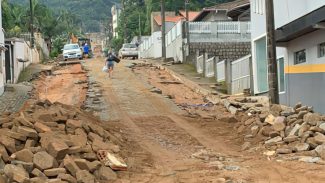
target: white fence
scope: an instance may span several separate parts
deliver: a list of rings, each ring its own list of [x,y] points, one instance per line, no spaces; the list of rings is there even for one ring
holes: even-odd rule
[[[201,74],[202,72],[203,74],[203,66],[204,56],[203,55],[199,55],[201,56],[197,57],[196,63],[196,67],[197,73]]]
[[[241,42],[244,41],[250,41],[250,36],[251,31],[250,22],[238,22],[232,21],[230,22],[190,22],[189,25],[190,38],[191,42],[215,42],[230,41],[228,40]]]
[[[206,64],[206,77],[214,77],[215,73],[214,72],[215,68],[214,70],[214,61],[215,57],[211,57],[213,58],[207,59]]]
[[[218,62],[217,65],[217,82],[220,82],[225,81],[225,60]]]
[[[192,33],[211,33],[211,23],[213,22],[189,22],[189,32]]]
[[[162,56],[161,43],[161,32],[159,31],[152,33],[152,34],[148,39],[144,40],[142,44],[139,46],[139,50],[140,58],[158,58]]]
[[[181,21],[174,25],[174,26],[166,35],[166,57],[168,58],[172,58],[175,60],[173,61],[178,61],[183,62],[183,52],[182,48],[183,48],[182,29],[182,21]]]
[[[250,61],[251,55],[249,55],[232,62],[231,65],[232,69],[231,76],[231,94],[233,94],[242,93],[244,89],[246,89],[250,88]]]

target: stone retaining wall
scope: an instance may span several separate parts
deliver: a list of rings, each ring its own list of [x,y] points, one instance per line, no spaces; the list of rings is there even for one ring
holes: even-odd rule
[[[229,60],[231,61],[236,60],[247,55],[251,54],[251,43],[249,42],[226,42],[210,43],[206,42],[208,43],[190,43],[190,53],[191,55],[195,55],[199,50],[201,56],[202,52],[206,52],[211,56],[218,56],[220,61],[221,60]]]

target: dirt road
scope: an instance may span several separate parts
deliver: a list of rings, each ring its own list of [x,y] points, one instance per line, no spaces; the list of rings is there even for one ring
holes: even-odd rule
[[[197,104],[204,100],[182,85],[173,86],[160,88],[164,95],[157,94],[154,90],[152,85],[159,86],[155,80],[154,71],[136,71],[132,72],[129,67],[133,61],[124,60],[116,66],[113,78],[109,79],[107,73],[101,72],[103,64],[102,59],[95,59],[86,62],[85,67],[90,70],[88,74],[102,86],[104,98],[107,103],[107,109],[101,112],[108,118],[107,127],[122,134],[120,139],[124,139],[124,147],[121,148],[128,164],[130,167],[129,171],[119,173],[120,180],[117,182],[150,182],[154,183],[161,182],[165,183],[172,182],[271,182],[277,183],[282,182],[325,182],[325,167],[321,165],[309,164],[292,161],[281,161],[269,160],[259,152],[240,152],[241,143],[233,129],[234,124],[207,118],[194,118],[188,117],[187,113],[179,107],[180,102],[193,101]],[[226,112],[221,107],[217,107],[209,114],[222,115]],[[172,95],[185,96],[171,101]],[[164,79],[169,76],[158,76]]]

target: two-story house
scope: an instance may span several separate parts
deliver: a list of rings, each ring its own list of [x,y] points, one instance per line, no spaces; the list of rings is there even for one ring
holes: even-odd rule
[[[114,5],[113,5],[111,9],[112,19],[112,27],[113,37],[118,37],[117,26],[118,28],[118,21],[121,10],[121,8],[116,4]]]
[[[278,71],[280,99],[280,103],[292,106],[299,102],[313,106],[316,112],[325,113],[325,98],[322,96],[325,91],[325,0],[274,0],[274,8],[276,35],[278,67]],[[268,92],[268,83],[266,33],[265,0],[251,0],[251,19],[252,53],[254,80],[254,94],[262,94]]]

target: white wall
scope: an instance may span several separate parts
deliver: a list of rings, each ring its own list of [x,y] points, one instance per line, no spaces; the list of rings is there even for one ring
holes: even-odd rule
[[[253,40],[266,34],[266,22],[265,11],[265,7],[264,0],[261,1],[257,0],[251,0],[251,36]],[[260,5],[255,4],[258,3],[259,3],[261,2],[263,3],[261,9],[263,11],[258,10]]]
[[[159,31],[152,33],[152,34],[149,39],[143,41],[143,43],[138,47],[140,47],[139,52],[139,57],[142,58],[159,58],[162,56],[161,41],[161,32]]]
[[[183,62],[183,49],[182,51],[183,46],[182,29],[182,21],[180,21],[166,34],[166,57],[169,58],[173,58],[175,62],[176,61],[179,62],[177,61]]]
[[[294,65],[294,53],[301,50],[305,49],[306,51],[306,62],[304,63],[298,64],[300,65],[307,64],[324,64],[325,62],[325,57],[318,58],[318,44],[323,43],[325,42],[325,30],[319,30],[314,32],[313,32],[301,37],[291,41],[287,44],[289,65]]]
[[[295,20],[319,8],[325,5],[325,0],[274,0],[274,6],[275,14],[274,12],[275,18],[275,27],[278,28]]]
[[[26,68],[31,62],[30,56],[31,52],[31,48],[30,50],[29,47],[26,42],[22,41],[21,42],[17,41],[16,41],[14,45],[14,60],[15,58],[14,65],[14,83],[17,83],[20,73],[24,70],[22,69]],[[20,58],[24,60],[29,60],[25,64],[21,62],[18,62],[18,58]],[[35,61],[36,57],[35,59],[32,61]]]
[[[5,75],[5,53],[6,52],[2,51],[0,53],[1,54],[0,57],[0,95],[2,95],[4,91]],[[4,46],[4,34],[2,28],[2,20],[1,16],[2,18],[1,5],[1,0],[0,1],[0,46]]]

